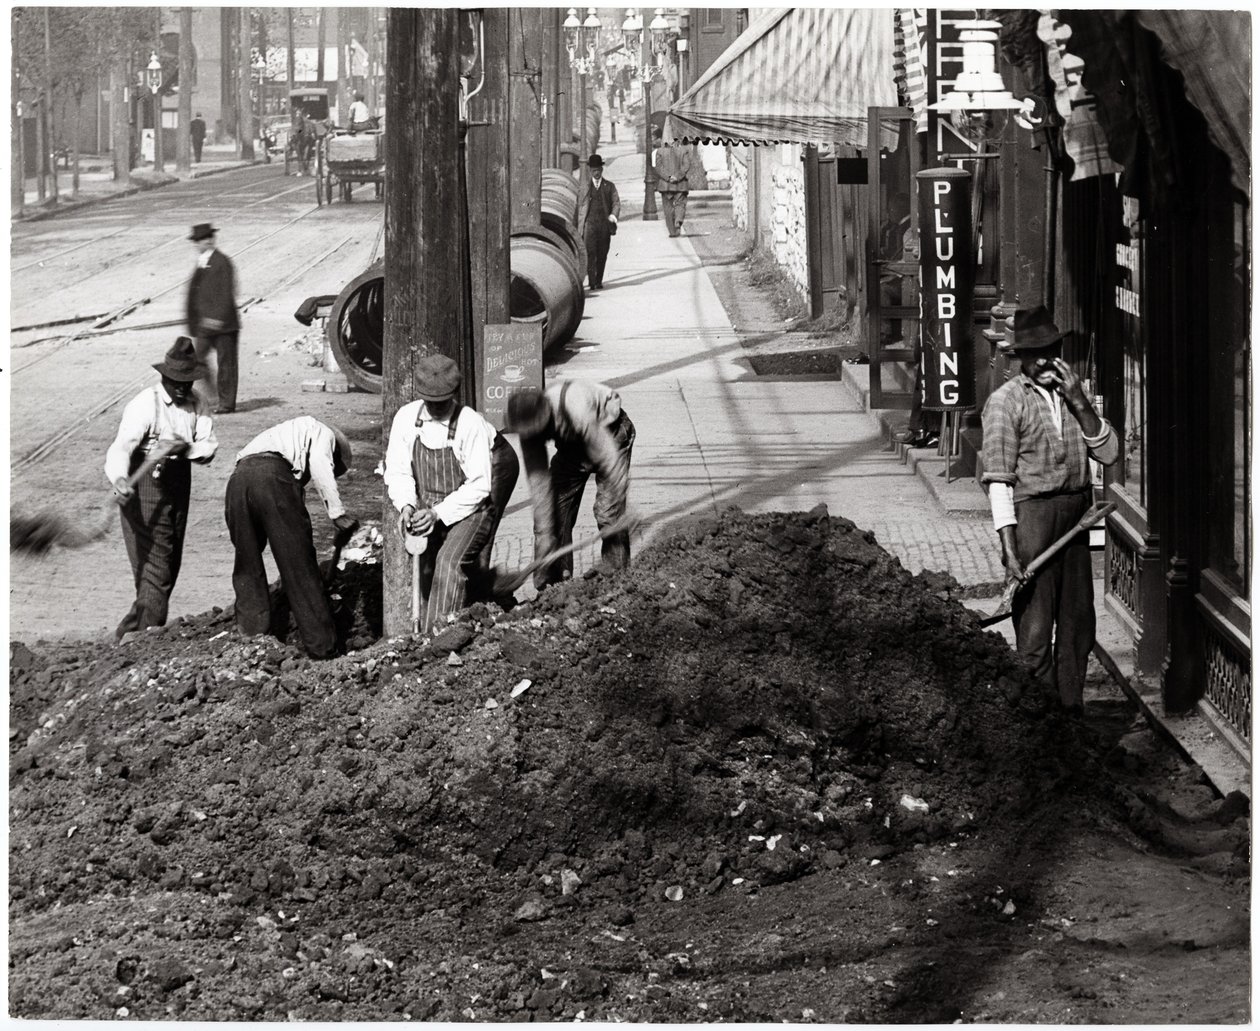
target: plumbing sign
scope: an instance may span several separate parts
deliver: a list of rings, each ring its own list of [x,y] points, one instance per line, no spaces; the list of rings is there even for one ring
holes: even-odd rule
[[[508,398],[513,391],[525,387],[543,388],[543,362],[542,325],[537,323],[486,324],[483,336],[483,363],[481,414],[498,429],[503,428]]]
[[[921,408],[931,411],[958,411],[975,408],[974,346],[972,336],[972,298],[975,274],[975,263],[971,214],[971,173],[960,168],[935,168],[916,173],[920,207],[921,295]]]

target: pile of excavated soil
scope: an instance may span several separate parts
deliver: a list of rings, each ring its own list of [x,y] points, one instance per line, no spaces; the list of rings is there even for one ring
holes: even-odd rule
[[[607,976],[575,964],[562,993],[536,997],[539,972],[503,960],[502,943],[553,913],[581,913],[609,928],[633,921],[635,908],[726,892],[754,892],[859,858],[869,863],[1018,817],[1067,783],[1086,800],[1098,783],[1079,746],[996,635],[982,633],[937,577],[912,577],[866,533],[820,509],[804,515],[748,516],[736,510],[690,525],[644,552],[630,572],[571,582],[509,612],[474,605],[434,641],[382,640],[327,663],[312,663],[287,643],[239,637],[222,611],[183,620],[118,647],[11,648],[10,1007],[16,1017],[244,1019],[457,1018],[474,996],[479,1018],[610,1014]],[[364,645],[380,630],[379,566],[345,572],[341,590],[351,644]]]

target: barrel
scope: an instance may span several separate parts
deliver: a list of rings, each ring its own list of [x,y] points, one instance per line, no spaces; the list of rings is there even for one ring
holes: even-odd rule
[[[581,279],[582,273],[573,257],[554,243],[535,234],[533,230],[512,232],[510,244],[510,309],[512,321],[526,323],[535,322],[543,324],[543,351],[571,340],[580,325],[584,307],[584,295]]]
[[[341,371],[351,383],[365,391],[379,394],[382,390],[383,339],[384,335],[384,259],[379,259],[347,284],[338,295],[331,309],[326,328],[328,339]]]

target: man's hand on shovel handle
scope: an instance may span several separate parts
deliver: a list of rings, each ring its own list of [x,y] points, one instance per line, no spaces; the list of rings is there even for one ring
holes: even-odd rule
[[[1002,548],[1002,559],[1006,573],[1006,580],[1008,584],[1013,581],[1022,583],[1026,578],[1026,571],[1024,565],[1020,562],[1017,552],[1014,526],[1004,526],[999,532]]]

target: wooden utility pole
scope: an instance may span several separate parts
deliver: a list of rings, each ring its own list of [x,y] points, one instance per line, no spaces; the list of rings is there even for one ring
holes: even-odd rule
[[[11,92],[10,96],[11,108],[11,207],[13,212],[20,214],[24,212],[25,188],[25,173],[23,120],[20,116],[20,103],[19,99],[20,83],[18,60],[20,24],[20,12],[14,7],[11,11]]]
[[[350,124],[349,110],[352,99],[350,88],[350,27],[349,8],[341,7],[336,9],[338,50],[337,67],[338,76],[337,85],[337,102],[338,122],[345,127]]]
[[[286,59],[287,89],[290,98],[295,87],[295,41],[293,8],[286,8]]]
[[[509,97],[508,101],[510,173],[510,223],[513,230],[540,225],[541,199],[541,171],[543,164],[544,109],[550,109],[544,94],[544,49],[545,21],[552,13],[539,8],[514,8],[512,12],[509,43]]]
[[[389,426],[398,407],[416,397],[415,364],[424,355],[441,352],[461,361],[459,328],[463,275],[454,258],[460,247],[458,172],[458,24],[461,13],[450,9],[391,7],[388,12],[387,103],[391,128],[385,137],[387,176],[385,195],[385,302],[382,391],[384,426]],[[383,622],[386,636],[410,633],[410,564],[397,529],[397,513],[387,498],[384,503]]]
[[[252,74],[251,45],[252,33],[250,8],[242,7],[239,11],[238,79],[237,103],[238,111],[238,157],[242,160],[253,160],[255,156],[251,85]]]
[[[129,79],[129,66],[126,56],[115,59],[110,71],[111,85],[111,143],[114,181],[129,185],[132,153],[128,93]]]
[[[162,77],[159,73],[156,87],[153,91],[154,151],[154,171],[162,171],[164,167],[164,160],[162,150],[162,128],[161,124],[163,107],[161,95]],[[161,25],[162,9],[158,7],[155,14],[155,35],[154,52],[160,60],[161,54]]]
[[[317,45],[316,68],[316,79],[319,86],[324,86],[326,69],[325,65],[326,33],[326,18],[327,8],[321,7],[317,9]]]
[[[192,154],[189,128],[192,118],[193,69],[192,62],[192,37],[193,12],[191,7],[181,7],[180,12],[178,92],[178,124],[176,144],[176,154],[177,172],[187,175],[191,170]]]
[[[471,279],[472,368],[464,370],[466,379],[471,379],[470,403],[481,410],[484,331],[486,324],[505,324],[510,316],[510,280],[509,255],[513,210],[510,196],[515,185],[510,174],[510,102],[509,53],[515,46],[509,24],[534,13],[501,7],[482,9],[483,44],[480,57],[485,79],[478,93],[469,101],[469,129],[466,143]],[[536,137],[538,124],[535,116],[531,129]]]

